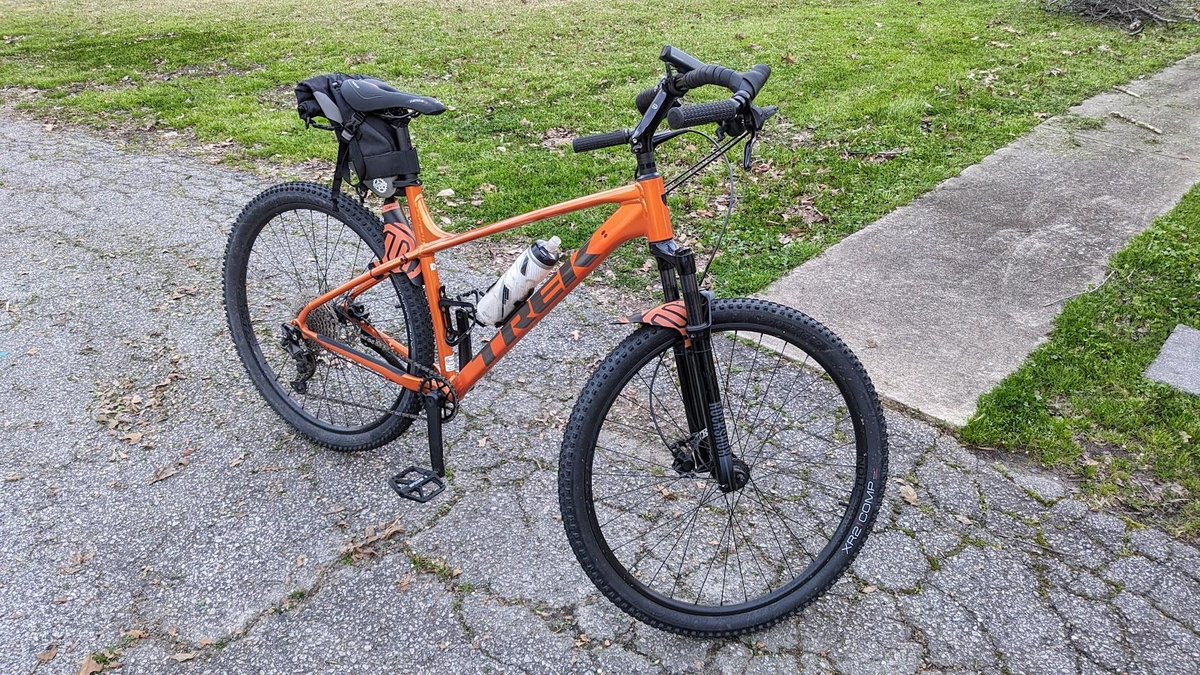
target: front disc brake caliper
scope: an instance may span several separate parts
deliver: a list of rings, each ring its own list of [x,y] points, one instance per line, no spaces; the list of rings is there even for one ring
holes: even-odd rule
[[[681,438],[667,445],[672,454],[673,458],[672,468],[680,475],[692,475],[698,470],[702,471],[706,470],[706,464],[703,460],[703,445],[707,436],[707,431],[701,431],[686,437]]]

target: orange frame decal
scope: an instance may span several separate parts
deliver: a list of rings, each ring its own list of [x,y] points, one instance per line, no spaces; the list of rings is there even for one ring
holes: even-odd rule
[[[423,379],[312,331],[306,324],[307,315],[317,307],[347,294],[353,298],[396,273],[422,276],[433,325],[437,356],[433,369],[451,383],[456,397],[461,398],[510,350],[615,250],[635,238],[644,238],[653,244],[674,238],[661,177],[655,177],[618,188],[571,200],[455,235],[445,232],[434,224],[419,185],[404,188],[413,234],[385,225],[385,259],[367,272],[330,290],[308,303],[293,322],[304,338],[412,391],[420,391]],[[454,371],[458,364],[456,350],[446,340],[446,328],[440,306],[440,284],[435,254],[476,240],[550,218],[615,203],[619,208],[592,234],[588,241],[553,273],[460,371]],[[368,331],[402,356],[408,355],[405,346],[374,328]],[[400,207],[394,203],[385,206],[385,212]]]

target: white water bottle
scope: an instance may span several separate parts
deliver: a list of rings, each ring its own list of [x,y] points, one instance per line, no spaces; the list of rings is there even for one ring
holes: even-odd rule
[[[488,290],[480,299],[476,305],[476,319],[485,325],[498,326],[510,315],[517,305],[527,299],[533,291],[550,273],[559,257],[561,244],[559,237],[553,235],[549,241],[539,240],[522,253],[509,268]]]

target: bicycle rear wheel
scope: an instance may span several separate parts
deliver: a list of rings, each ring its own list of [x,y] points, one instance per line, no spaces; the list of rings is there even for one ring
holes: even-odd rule
[[[858,554],[879,510],[887,471],[886,427],[878,399],[865,372],[850,350],[823,326],[794,309],[758,300],[718,300],[712,310],[712,348],[733,455],[750,476],[743,488],[725,494],[701,459],[706,434],[689,432],[674,353],[684,340],[677,331],[646,326],[633,333],[607,357],[585,387],[567,425],[560,462],[559,495],[566,532],[576,556],[597,587],[625,612],[657,628],[694,636],[730,636],[765,628],[796,612],[827,590]]]
[[[253,383],[278,415],[310,440],[335,450],[365,450],[388,443],[409,428],[420,407],[419,396],[342,357],[288,333],[287,327],[307,302],[366,271],[368,265],[384,256],[382,225],[370,211],[341,194],[335,206],[328,187],[307,183],[290,183],[269,188],[247,205],[232,228],[226,252],[224,282],[226,312],[233,341]],[[423,291],[398,274],[353,299],[354,311],[408,348],[410,358],[427,367],[433,363],[434,351],[430,313]],[[361,351],[371,352],[356,325],[334,306],[340,299],[318,307],[307,317],[310,329]]]

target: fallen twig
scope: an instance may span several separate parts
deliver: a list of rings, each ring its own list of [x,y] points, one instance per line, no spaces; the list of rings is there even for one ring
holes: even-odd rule
[[[1115,270],[1109,272],[1107,276],[1103,279],[1101,283],[1094,287],[1066,296],[1045,304],[1044,307],[1064,302],[1073,298],[1093,292],[1100,289],[1102,287],[1112,278],[1115,273]]]
[[[1145,122],[1141,121],[1117,111],[1111,111],[1110,116],[1127,122],[1134,125],[1152,132],[1158,135],[1162,135],[1163,131],[1156,127]]]
[[[1126,94],[1135,98],[1141,98],[1141,95],[1137,93],[1120,86],[1115,86],[1114,89],[1119,92]]]

